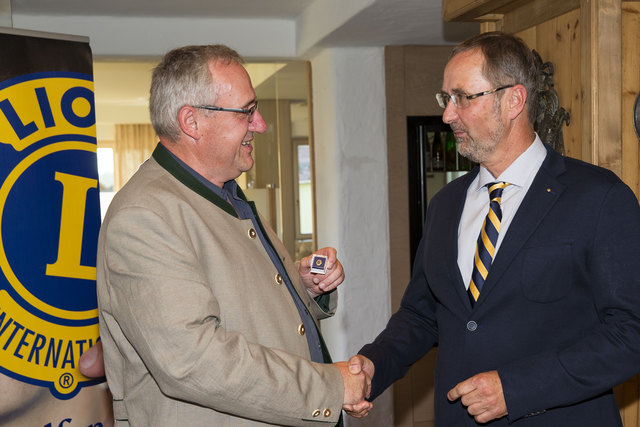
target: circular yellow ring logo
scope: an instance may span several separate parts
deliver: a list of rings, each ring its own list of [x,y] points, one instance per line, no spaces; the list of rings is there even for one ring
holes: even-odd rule
[[[82,311],[73,311],[61,309],[50,305],[42,301],[28,291],[13,271],[7,258],[2,241],[2,229],[1,221],[4,208],[7,199],[13,186],[22,174],[37,161],[48,155],[61,151],[70,150],[80,150],[96,153],[96,145],[91,143],[72,141],[66,141],[48,145],[34,152],[22,160],[11,172],[7,177],[0,189],[0,266],[5,276],[16,292],[30,304],[34,307],[50,315],[71,320],[86,320],[97,317],[97,309]]]

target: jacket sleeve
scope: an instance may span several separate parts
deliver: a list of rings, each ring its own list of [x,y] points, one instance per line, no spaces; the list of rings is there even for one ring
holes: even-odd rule
[[[411,280],[403,296],[399,310],[393,314],[384,330],[379,334],[373,342],[364,346],[358,353],[371,359],[375,367],[375,373],[373,378],[371,395],[369,400],[373,400],[394,382],[404,376],[410,367],[429,351],[437,342],[438,331],[435,316],[435,303],[424,274],[424,263],[417,261],[422,259],[425,242],[424,237],[417,250],[415,266]]]

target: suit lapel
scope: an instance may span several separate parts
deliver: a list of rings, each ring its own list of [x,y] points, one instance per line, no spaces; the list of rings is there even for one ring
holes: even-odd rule
[[[565,189],[565,185],[559,182],[556,177],[565,171],[565,167],[563,157],[545,144],[548,152],[547,157],[535,177],[533,182],[514,217],[509,227],[492,265],[476,307],[481,304],[483,300],[487,298],[494,287],[499,286],[498,282],[503,274],[507,270],[526,242],[539,226]]]
[[[463,279],[458,263],[458,254],[459,250],[458,245],[458,229],[465,203],[467,190],[473,179],[470,179],[465,186],[465,191],[461,198],[462,203],[460,205],[452,236],[453,246],[453,252],[449,255],[453,261],[450,266],[452,281],[455,285],[456,293],[462,304],[468,312],[473,309],[466,289],[466,285]],[[476,178],[474,176],[470,178]]]
[[[458,229],[466,198],[467,190],[480,169],[476,167],[474,170],[449,184],[446,201],[443,205],[443,209],[433,215],[435,224],[433,228],[436,238],[430,238],[429,242],[442,242],[442,245],[434,250],[438,252],[437,263],[445,268],[448,280],[444,280],[445,286],[439,290],[452,294],[451,297],[458,300],[467,310],[471,310],[470,302],[466,293],[465,286],[457,263],[458,255]],[[427,269],[436,267],[427,265]]]

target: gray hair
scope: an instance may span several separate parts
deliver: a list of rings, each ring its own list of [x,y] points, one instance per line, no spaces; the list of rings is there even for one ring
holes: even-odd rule
[[[508,85],[522,84],[527,90],[527,118],[531,124],[535,123],[537,115],[538,95],[537,87],[538,77],[538,70],[534,54],[521,38],[503,32],[495,31],[480,34],[467,39],[453,49],[451,57],[463,52],[478,49],[482,52],[484,59],[483,74],[486,79],[496,87]]]
[[[157,135],[174,141],[178,138],[180,131],[177,115],[180,109],[186,105],[208,104],[216,101],[217,95],[213,89],[214,87],[208,65],[213,61],[220,61],[226,65],[234,61],[241,64],[245,61],[235,50],[223,45],[203,45],[201,46],[187,46],[174,49],[167,53],[153,71],[150,94],[149,110],[152,124]]]

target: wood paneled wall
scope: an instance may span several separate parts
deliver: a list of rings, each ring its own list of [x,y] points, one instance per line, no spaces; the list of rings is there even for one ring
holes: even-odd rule
[[[566,155],[577,158],[583,158],[583,148],[581,140],[581,105],[582,99],[581,95],[580,58],[580,38],[579,11],[576,10],[563,15],[517,33],[530,47],[538,52],[544,62],[550,62],[554,64],[554,83],[559,99],[560,105],[570,113],[570,125],[562,129]],[[559,59],[566,59],[566,63],[571,67],[557,65]]]
[[[636,196],[640,196],[640,140],[634,131],[632,118],[633,104],[640,91],[640,2],[622,2],[622,5],[622,87],[622,179],[635,191]]]

